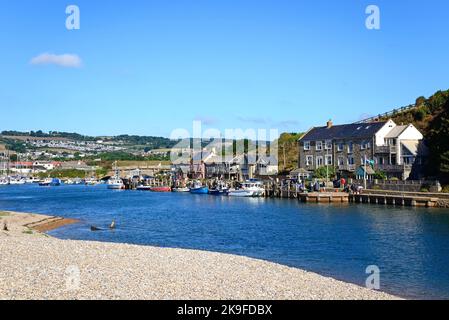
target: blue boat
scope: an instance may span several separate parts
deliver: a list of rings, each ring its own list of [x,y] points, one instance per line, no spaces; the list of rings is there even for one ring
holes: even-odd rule
[[[57,178],[53,178],[50,183],[50,186],[60,186],[61,184],[61,180]]]
[[[38,184],[40,185],[38,186],[60,186],[61,184],[61,180],[57,178],[48,178]]]
[[[209,188],[205,186],[200,186],[202,187],[195,187],[190,189],[190,193],[195,194],[208,194],[209,192]]]
[[[190,189],[190,193],[195,194],[208,194],[209,192],[209,188],[206,186],[202,186],[199,182],[195,182],[191,188]]]

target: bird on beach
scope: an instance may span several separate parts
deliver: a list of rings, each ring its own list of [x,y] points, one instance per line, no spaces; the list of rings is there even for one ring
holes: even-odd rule
[[[9,231],[8,227],[6,222],[4,222],[3,229],[3,231]]]

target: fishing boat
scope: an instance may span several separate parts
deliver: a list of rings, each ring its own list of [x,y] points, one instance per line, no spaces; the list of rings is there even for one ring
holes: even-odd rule
[[[57,178],[48,178],[43,181],[39,183],[39,186],[60,186],[61,184],[61,180]]]
[[[209,190],[209,194],[218,196],[223,195],[228,195],[229,189],[222,181],[220,181],[215,188]]]
[[[242,183],[241,187],[237,189],[230,189],[228,195],[232,197],[259,197],[263,195],[264,194],[264,190],[262,182],[254,180],[250,180],[243,183]]]
[[[195,182],[192,187],[189,191],[193,194],[208,194],[209,192],[209,188],[207,186],[203,186],[200,182]]]
[[[117,176],[110,178],[107,183],[107,188],[110,189],[120,190],[125,188],[125,186],[122,180]]]
[[[190,192],[190,188],[186,187],[179,187],[177,188],[173,188],[172,191],[175,192]]]
[[[117,161],[115,161],[114,164],[115,175],[108,180],[107,183],[107,188],[109,189],[113,189],[118,190],[125,189],[125,186],[122,179],[120,178],[119,171],[117,168]]]
[[[155,192],[171,192],[171,187],[165,186],[159,186],[155,187],[152,187],[151,186],[150,191]]]

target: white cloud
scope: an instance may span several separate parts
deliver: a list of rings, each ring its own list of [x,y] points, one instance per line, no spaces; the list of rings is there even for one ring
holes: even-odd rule
[[[75,54],[63,54],[59,55],[47,53],[43,53],[31,59],[30,63],[34,65],[55,65],[63,67],[72,68],[78,68],[82,66],[82,61],[80,57]]]

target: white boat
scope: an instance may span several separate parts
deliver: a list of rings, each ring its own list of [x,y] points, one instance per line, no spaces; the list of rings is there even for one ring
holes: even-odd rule
[[[123,182],[119,177],[115,176],[115,177],[110,178],[107,183],[107,188],[109,189],[113,189],[117,190],[120,189],[124,189],[125,187],[125,186]]]
[[[26,180],[24,178],[20,177],[10,177],[9,182],[10,185],[22,185],[26,183]]]
[[[5,178],[0,178],[0,186],[9,185],[9,181]]]
[[[34,177],[27,177],[25,181],[27,184],[38,183],[42,180],[39,179]]]
[[[94,178],[87,178],[89,179],[85,179],[85,184],[90,186],[94,186],[98,184],[99,184],[98,180],[97,180]]]
[[[180,187],[176,188],[173,188],[173,192],[190,192],[190,188],[186,187]]]
[[[149,191],[151,190],[151,186],[144,185],[140,185],[136,187],[136,190],[143,191]]]
[[[236,197],[259,197],[263,195],[265,190],[264,190],[262,182],[258,181],[254,181],[250,180],[243,183],[242,182],[241,188],[237,189],[230,189],[228,193],[229,196]]]

